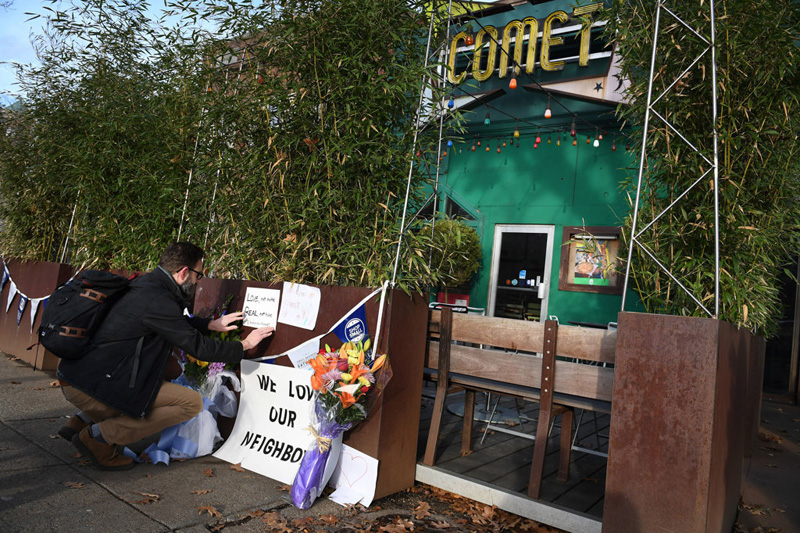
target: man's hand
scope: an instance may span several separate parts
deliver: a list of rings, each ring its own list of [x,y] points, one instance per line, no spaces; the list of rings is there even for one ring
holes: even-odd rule
[[[272,335],[274,331],[274,327],[264,327],[262,328],[254,329],[241,341],[243,346],[244,351],[248,351],[256,346],[264,339]]]
[[[215,331],[222,332],[235,330],[238,326],[231,324],[243,319],[244,313],[240,311],[221,316],[220,318],[213,320],[208,324],[208,329],[211,331]]]

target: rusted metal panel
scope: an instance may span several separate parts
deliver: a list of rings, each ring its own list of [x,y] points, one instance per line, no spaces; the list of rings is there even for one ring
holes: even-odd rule
[[[39,306],[31,332],[31,305],[29,301],[17,326],[17,312],[20,296],[16,295],[13,300],[8,312],[0,313],[0,351],[19,358],[39,369],[52,370],[57,367],[58,358],[40,346],[37,354],[37,346],[27,350],[38,341],[37,332],[40,325],[43,308],[43,302]],[[6,263],[11,279],[17,285],[17,290],[31,299],[47,297],[60,285],[67,281],[75,270],[69,265],[49,262],[29,261],[24,262],[8,259]],[[5,308],[8,302],[8,294],[11,288],[11,283],[7,282],[0,293],[0,301]]]
[[[344,442],[379,460],[379,467],[375,499],[413,486],[420,410],[423,367],[428,313],[427,298],[423,295],[409,296],[398,290],[391,290],[387,296],[387,306],[383,319],[379,350],[389,354],[393,375],[382,397],[373,409],[368,418],[347,434]],[[275,335],[247,355],[251,358],[280,354],[311,338],[325,333],[354,306],[373,291],[369,288],[317,286],[321,292],[321,302],[315,330],[311,331],[279,323]],[[199,283],[194,305],[195,313],[200,316],[206,315],[233,294],[232,309],[240,309],[248,286],[282,289],[283,283],[254,282],[203,278]],[[376,332],[379,301],[377,296],[368,300],[365,306],[368,327],[373,340]],[[337,347],[342,343],[332,333],[321,338],[321,342]],[[275,359],[276,364],[291,365],[287,357]]]
[[[747,434],[755,398],[748,392],[751,382],[747,373],[756,365],[749,363],[759,343],[748,333],[713,319],[627,313],[621,313],[618,322],[618,337],[603,525],[604,532],[643,531],[730,531],[736,513]]]

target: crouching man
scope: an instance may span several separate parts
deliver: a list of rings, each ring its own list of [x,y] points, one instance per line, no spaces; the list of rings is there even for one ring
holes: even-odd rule
[[[91,458],[101,470],[125,470],[135,466],[134,460],[118,452],[117,446],[131,444],[194,417],[203,409],[201,394],[188,388],[164,381],[173,348],[177,347],[201,360],[211,362],[238,363],[244,354],[273,333],[273,327],[254,329],[241,341],[217,341],[204,335],[211,331],[228,331],[237,328],[232,323],[242,319],[242,313],[233,313],[214,320],[187,317],[184,313],[199,281],[203,276],[203,250],[189,242],[172,243],[166,248],[156,269],[133,280],[129,289],[113,307],[93,337],[93,347],[78,360],[60,360],[58,373],[66,399],[82,411],[81,417],[74,416],[62,431],[72,431],[71,441],[82,454]]]

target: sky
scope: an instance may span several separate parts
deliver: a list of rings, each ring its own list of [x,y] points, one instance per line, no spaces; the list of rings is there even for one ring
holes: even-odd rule
[[[9,8],[0,6],[0,62],[32,63],[36,61],[36,55],[29,36],[31,31],[41,32],[41,19],[25,22],[30,16],[24,12],[39,12],[42,4],[41,0],[14,0]],[[13,68],[7,64],[0,64],[0,93],[13,92],[17,90]],[[15,100],[5,94],[0,94],[0,105],[6,106]],[[6,4],[10,0],[0,0],[0,4]]]

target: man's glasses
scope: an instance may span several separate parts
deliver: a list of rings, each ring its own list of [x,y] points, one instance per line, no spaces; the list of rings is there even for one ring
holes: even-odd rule
[[[204,274],[201,272],[191,268],[187,266],[186,268],[191,271],[195,273],[198,281],[204,277]]]

